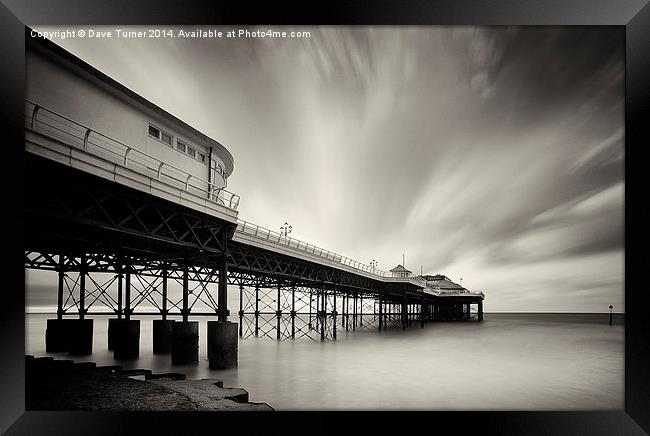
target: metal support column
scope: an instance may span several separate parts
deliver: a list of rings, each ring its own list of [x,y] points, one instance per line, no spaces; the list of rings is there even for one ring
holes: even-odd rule
[[[125,295],[124,314],[126,320],[130,320],[131,310],[130,304],[131,298],[130,299],[131,283],[131,266],[126,264],[125,269],[126,271],[125,276]]]
[[[243,318],[244,314],[243,307],[243,285],[240,284],[239,289],[239,300],[240,304],[239,315],[239,336],[243,338]]]
[[[478,321],[483,321],[483,302],[482,300],[478,302]]]
[[[353,296],[353,331],[357,330],[356,329],[357,321],[357,296],[356,291]]]
[[[281,285],[282,284],[278,283],[277,292],[277,299],[276,316],[277,320],[276,329],[276,338],[279,342],[281,338],[281,313],[282,315],[281,308]]]
[[[162,311],[162,320],[166,320],[168,311],[167,308],[167,303],[168,281],[168,272],[167,265],[164,265],[162,272],[162,308],[161,313]]]
[[[296,316],[295,299],[295,284],[292,284],[291,290],[292,296],[292,306],[291,315],[292,331],[291,336],[292,334],[292,339],[295,339],[295,320]]]
[[[388,318],[388,302],[386,298],[384,298],[384,317],[383,328],[385,332],[387,330]]]
[[[218,301],[218,322],[227,322],[229,313],[227,305],[227,283],[228,279],[227,262],[227,257],[224,251],[224,254],[219,265]],[[225,231],[222,231],[223,235],[223,246],[225,251],[225,249],[227,242]]]
[[[336,297],[337,287],[335,283],[333,291],[333,321],[332,325],[333,329],[333,339],[336,340],[337,338],[337,310]]]
[[[255,337],[259,337],[259,282],[257,282],[255,288]]]
[[[187,322],[189,317],[189,285],[188,268],[188,264],[186,258],[183,265],[182,303],[182,318],[183,322]]]
[[[57,305],[57,319],[62,319],[64,314],[63,305],[63,292],[65,276],[64,266],[65,260],[64,255],[60,253],[59,257],[58,268],[58,282]]]
[[[345,326],[347,332],[349,329],[349,301],[350,293],[346,294],[345,303]]]
[[[322,306],[319,318],[321,318],[322,317],[320,326],[321,336],[321,341],[325,341],[325,327],[326,319],[325,321],[326,313],[326,304],[325,291],[325,287],[324,283],[321,283],[321,298],[322,302],[321,304]]]
[[[341,327],[345,327],[345,294],[343,294],[341,298]]]
[[[309,289],[309,316],[308,327],[310,331],[312,328],[312,306],[313,296],[311,286]]]
[[[363,326],[363,295],[360,295],[359,298],[359,325],[362,326]],[[356,306],[356,301],[355,303],[355,308]]]
[[[420,325],[422,329],[424,327],[424,323],[425,317],[424,319],[425,311],[425,305],[423,299],[424,298],[421,298],[420,303]]]
[[[118,319],[122,319],[123,313],[123,281],[124,277],[123,270],[123,265],[121,261],[120,261],[117,268],[118,276],[117,274],[118,282],[118,291],[117,299],[118,297],[117,306],[117,315]]]
[[[382,303],[383,303],[382,299],[382,295],[380,293],[379,298],[379,332],[381,332],[382,328],[383,318]]]
[[[86,288],[85,290],[86,268],[86,257],[84,253],[81,256],[80,273],[79,271],[80,277],[80,281],[79,279],[80,287],[79,312],[79,318],[84,320],[86,311],[85,306],[85,294]]]

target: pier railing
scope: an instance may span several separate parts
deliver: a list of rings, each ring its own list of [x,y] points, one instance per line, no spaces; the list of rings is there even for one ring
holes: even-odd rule
[[[55,140],[92,155],[112,165],[113,176],[117,174],[119,167],[125,168],[171,186],[176,189],[199,197],[211,202],[235,211],[238,209],[240,197],[233,193],[222,188],[218,188],[206,180],[152,156],[130,145],[124,143],[67,117],[51,109],[42,106],[26,99],[25,122],[25,128]]]
[[[414,283],[424,288],[426,284],[425,280],[416,276],[404,277],[393,277],[390,272],[376,268],[348,257],[330,251],[314,245],[288,236],[283,234],[243,220],[238,219],[236,232],[257,238],[279,246],[291,248],[305,253],[314,256],[337,263],[368,274],[376,276],[379,279],[388,279],[392,282]]]
[[[255,224],[250,223],[243,220],[238,220],[237,232],[264,240],[274,244],[291,248],[302,252],[338,263],[371,274],[381,277],[387,277],[391,275],[387,272],[347,257],[322,248],[282,234]]]

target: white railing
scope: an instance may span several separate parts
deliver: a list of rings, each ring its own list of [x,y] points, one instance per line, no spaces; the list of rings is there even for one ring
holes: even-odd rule
[[[222,188],[218,188],[206,180],[152,156],[131,146],[119,141],[43,106],[26,99],[25,128],[59,141],[90,154],[95,155],[114,164],[160,181],[188,193],[206,198],[211,202],[236,211],[240,200],[239,196]]]
[[[239,219],[236,232],[254,237],[280,246],[292,248],[299,251],[344,265],[371,274],[381,277],[387,277],[391,275],[388,272],[375,268],[369,265],[319,247],[282,234],[260,226]]]
[[[251,236],[266,242],[283,247],[288,247],[305,253],[314,256],[334,262],[375,276],[383,281],[412,283],[424,288],[426,287],[426,280],[416,276],[402,277],[394,277],[390,272],[379,269],[350,258],[288,236],[283,235],[283,234],[243,220],[238,219],[238,223],[236,229],[236,233]]]

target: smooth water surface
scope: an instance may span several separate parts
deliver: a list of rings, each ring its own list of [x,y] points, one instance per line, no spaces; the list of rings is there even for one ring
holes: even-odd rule
[[[320,409],[526,410],[622,409],[624,405],[624,329],[620,317],[612,328],[608,324],[608,315],[542,314],[486,314],[485,322],[431,323],[422,328],[398,329],[381,332],[339,332],[339,340],[322,343],[298,341],[277,342],[264,338],[240,340],[238,369],[217,371],[208,369],[206,345],[207,327],[205,319],[200,320],[200,364],[191,366],[171,366],[170,356],[152,355],[152,317],[141,318],[140,359],[114,362],[112,352],[107,350],[107,316],[95,316],[93,355],[73,358],[63,353],[51,355],[57,358],[121,365],[127,368],[147,368],[157,372],[184,372],[188,378],[216,378],[224,380],[224,386],[241,387],[249,391],[251,401],[268,403],[277,410]],[[46,320],[54,315],[26,314],[26,353],[44,357]]]

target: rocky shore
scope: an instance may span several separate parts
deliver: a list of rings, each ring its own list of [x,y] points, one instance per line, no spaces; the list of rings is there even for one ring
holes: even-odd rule
[[[220,380],[213,379],[193,380],[186,380],[184,374],[178,373],[153,374],[151,370],[144,369],[126,370],[119,366],[97,366],[93,362],[76,363],[70,360],[56,360],[51,357],[26,356],[25,365],[26,395],[26,410],[71,410],[128,411],[215,410],[252,411],[273,411],[271,407],[264,403],[250,403],[247,390],[239,388],[225,388]]]

